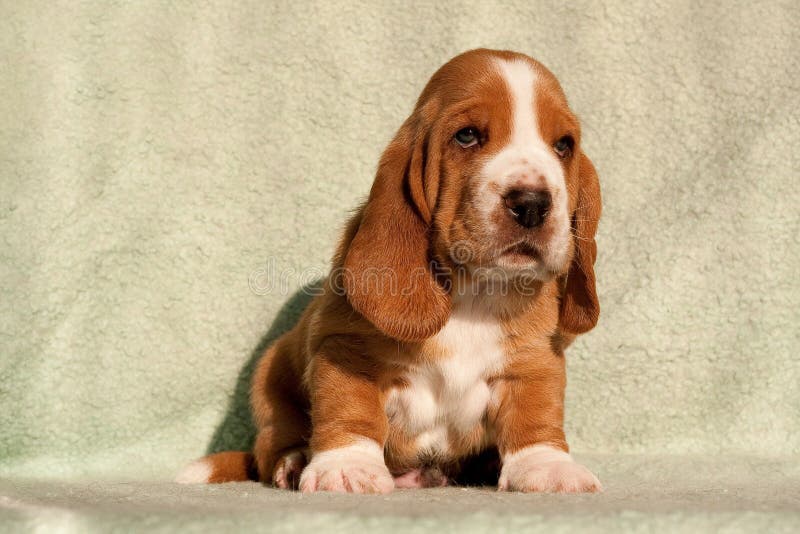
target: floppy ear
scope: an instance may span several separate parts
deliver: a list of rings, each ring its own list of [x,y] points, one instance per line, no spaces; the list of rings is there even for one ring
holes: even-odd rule
[[[601,212],[601,196],[598,178],[594,166],[587,156],[581,152],[579,162],[579,182],[577,207],[572,219],[575,247],[574,256],[563,287],[560,304],[559,327],[563,333],[580,334],[591,330],[597,322],[599,315],[599,302],[596,293],[594,267],[597,251],[595,236]]]
[[[442,328],[449,317],[451,305],[449,294],[436,280],[429,257],[431,216],[438,188],[438,149],[429,157],[427,148],[429,141],[427,134],[417,136],[419,120],[412,116],[406,122],[384,152],[367,202],[362,211],[361,221],[348,249],[344,251],[343,288],[352,307],[388,336],[403,341],[420,341],[432,336]]]

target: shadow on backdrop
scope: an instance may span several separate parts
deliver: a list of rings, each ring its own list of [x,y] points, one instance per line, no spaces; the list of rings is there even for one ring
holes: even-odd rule
[[[222,421],[218,426],[206,450],[206,454],[229,450],[248,451],[252,449],[255,437],[255,428],[252,421],[249,404],[249,393],[252,374],[257,363],[264,352],[278,337],[292,328],[312,299],[322,288],[323,280],[318,280],[302,287],[281,307],[267,332],[262,337],[239,374],[237,380],[234,392]]]

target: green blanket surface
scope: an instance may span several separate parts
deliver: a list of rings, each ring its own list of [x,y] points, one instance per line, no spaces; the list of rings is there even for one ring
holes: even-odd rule
[[[800,529],[800,467],[796,461],[735,456],[718,457],[678,455],[666,457],[609,455],[578,456],[605,480],[606,491],[599,495],[555,495],[500,493],[488,488],[444,488],[424,490],[398,490],[388,496],[362,496],[327,494],[306,495],[267,488],[254,483],[188,486],[156,481],[0,481],[0,506],[5,507],[4,524],[10,529],[34,526],[43,532],[59,531],[90,532],[120,531],[167,532],[178,530],[185,532],[339,532],[394,531],[406,533],[439,532],[499,533],[540,532],[645,532],[649,531],[797,533]]]
[[[583,125],[584,147],[598,168],[604,197],[597,272],[602,311],[599,326],[568,350],[567,434],[574,451],[608,457],[643,454],[669,458],[638,476],[635,470],[606,483],[612,497],[658,500],[658,481],[710,504],[729,478],[713,478],[697,458],[715,459],[720,470],[775,457],[775,472],[751,474],[736,487],[758,504],[772,478],[796,489],[800,439],[800,214],[799,162],[800,6],[797,2],[461,2],[457,3],[309,2],[198,2],[0,2],[0,478],[0,517],[35,523],[39,512],[51,520],[82,510],[141,492],[161,500],[141,503],[141,513],[174,503],[174,521],[195,509],[251,495],[255,502],[292,499],[295,520],[302,521],[301,502],[324,513],[346,514],[349,504],[326,512],[325,500],[288,497],[254,486],[184,490],[164,484],[187,462],[210,451],[247,448],[253,437],[245,398],[252,364],[262,348],[295,321],[316,281],[325,274],[343,222],[369,189],[380,152],[410,111],[427,78],[452,55],[478,46],[519,50],[538,58],[556,73]],[[583,504],[602,515],[604,501],[548,500],[546,517],[564,518]],[[682,458],[695,458],[692,486],[680,486]],[[495,502],[496,494],[468,492],[467,502]],[[461,493],[447,489],[440,501],[458,506]],[[75,513],[105,526],[112,516]],[[396,502],[438,499],[434,490]],[[634,516],[606,514],[603,521],[634,521]],[[689,505],[681,496],[667,514]]]

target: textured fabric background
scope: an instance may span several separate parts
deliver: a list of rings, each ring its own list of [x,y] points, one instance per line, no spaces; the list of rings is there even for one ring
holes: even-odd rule
[[[671,456],[644,460],[616,455],[605,458],[593,456],[579,458],[600,471],[608,489],[601,495],[557,495],[501,493],[485,488],[441,488],[422,490],[399,490],[387,497],[320,493],[308,495],[262,487],[252,483],[188,486],[155,481],[124,483],[117,481],[95,481],[89,484],[70,481],[0,481],[0,530],[20,531],[33,525],[41,532],[148,532],[225,532],[312,533],[395,532],[418,534],[435,532],[474,533],[527,533],[679,532],[748,532],[796,534],[800,529],[800,511],[796,510],[800,495],[800,466],[748,457],[727,458]],[[643,480],[659,480],[659,484],[642,483]]]
[[[251,433],[244,395],[252,357],[293,320],[307,299],[295,292],[324,274],[344,219],[369,189],[379,154],[411,109],[427,78],[451,56],[477,46],[514,49],[539,58],[557,74],[584,126],[585,147],[599,169],[606,210],[599,231],[598,281],[602,305],[601,324],[568,352],[567,435],[576,451],[607,453],[788,455],[800,453],[800,307],[798,190],[800,3],[788,2],[492,2],[470,0],[451,4],[358,2],[0,2],[0,475],[169,479],[183,463],[209,450],[247,446]]]

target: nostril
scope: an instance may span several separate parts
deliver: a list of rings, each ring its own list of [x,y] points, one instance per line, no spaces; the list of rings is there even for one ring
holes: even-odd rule
[[[539,193],[540,197],[538,202],[539,204],[538,206],[543,216],[548,212],[551,206],[551,194],[547,191],[543,191]]]
[[[546,190],[512,190],[503,198],[506,206],[517,223],[526,228],[534,228],[542,225],[551,206],[551,194]]]

